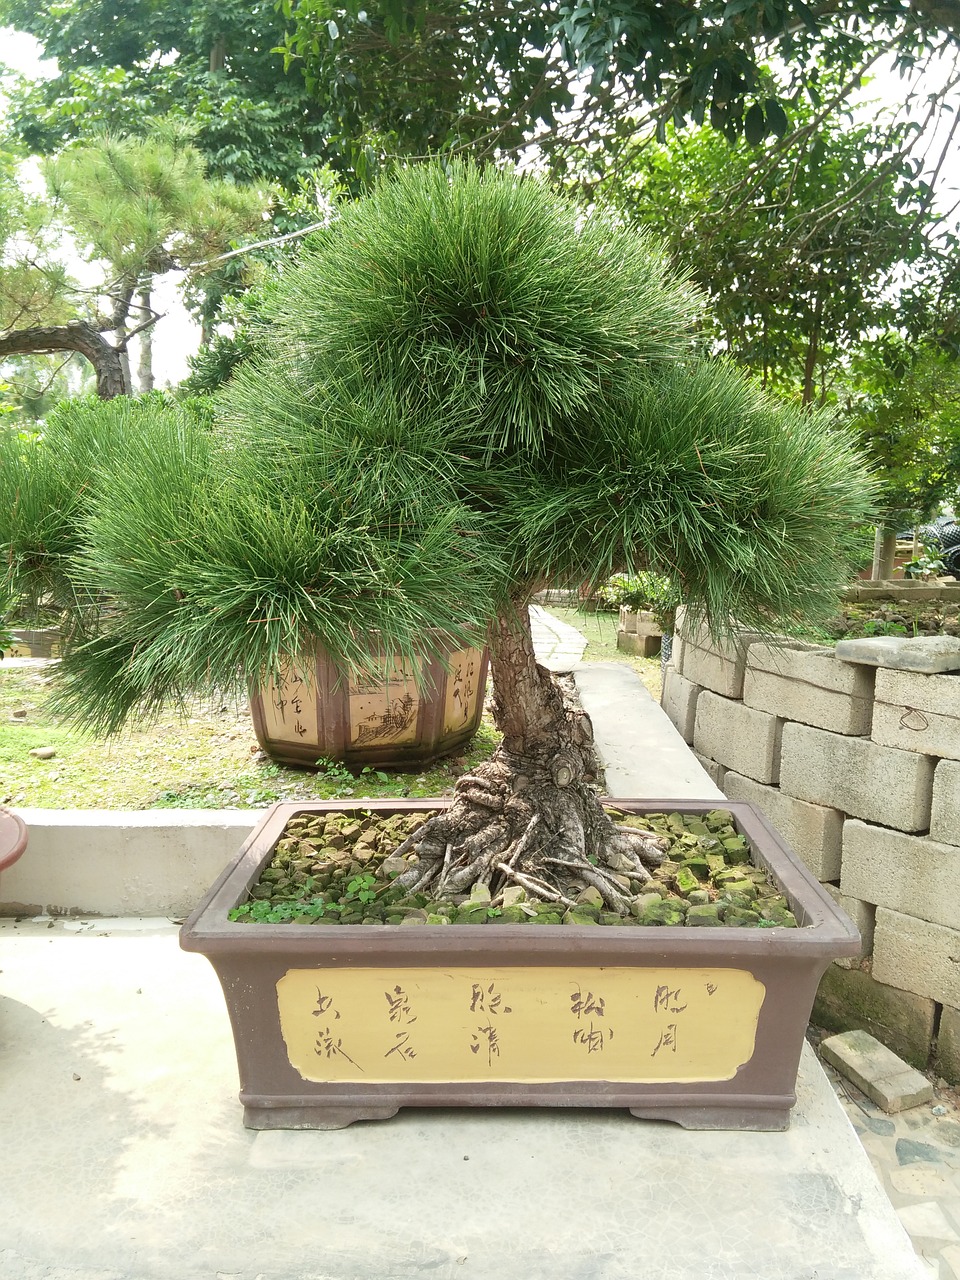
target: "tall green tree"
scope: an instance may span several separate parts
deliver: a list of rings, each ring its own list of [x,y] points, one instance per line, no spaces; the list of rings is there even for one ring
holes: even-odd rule
[[[0,356],[76,350],[95,366],[100,396],[129,393],[134,388],[128,361],[129,342],[136,333],[141,339],[141,390],[149,390],[153,380],[147,337],[158,317],[150,295],[156,275],[203,262],[228,248],[236,236],[260,229],[269,198],[267,191],[207,177],[200,154],[174,131],[158,135],[119,139],[103,136],[72,148],[44,164],[51,201],[28,200],[17,190],[14,199],[21,223],[11,242],[11,258],[2,271],[8,303],[0,319]],[[101,283],[87,290],[70,280],[51,244],[64,230],[102,271]],[[32,225],[31,238],[24,242],[21,232]]]
[[[852,359],[843,402],[862,447],[879,480],[878,506],[882,521],[876,550],[874,576],[883,578],[892,576],[897,531],[925,522],[947,502],[956,503],[960,495],[960,364],[955,353],[928,339],[916,341],[899,329],[864,339]]]
[[[616,202],[626,213],[661,236],[678,262],[711,299],[706,336],[774,390],[799,394],[803,403],[824,402],[862,333],[891,324],[901,281],[953,249],[932,203],[932,190],[919,176],[920,161],[913,153],[917,130],[911,125],[862,123],[798,105],[790,134],[758,148],[741,138],[730,144],[713,129],[668,129],[665,143],[625,147],[619,157],[601,158],[585,176],[592,190]]]
[[[604,144],[635,122],[643,106],[651,124],[709,121],[728,135],[756,142],[783,131],[797,93],[818,101],[820,65],[845,74],[850,93],[858,75],[892,52],[905,68],[960,40],[960,22],[953,0],[842,0],[812,7],[795,0],[670,0],[665,5],[647,0],[555,0],[535,7],[508,0],[483,5],[477,0],[279,0],[216,0],[66,0],[50,9],[26,0],[0,0],[0,20],[35,35],[62,67],[58,78],[26,87],[16,98],[15,126],[32,151],[49,152],[96,121],[115,129],[136,129],[143,112],[178,113],[194,122],[198,146],[216,174],[275,178],[289,186],[320,158],[361,183],[382,157],[462,149],[480,158],[519,151],[533,137],[544,152],[564,152],[570,142]],[[762,69],[774,59],[786,70],[774,86]]]
[[[327,130],[323,106],[308,92],[298,68],[285,74],[281,57],[272,50],[283,40],[284,20],[267,0],[66,0],[54,8],[34,5],[28,0],[1,0],[0,21],[38,38],[47,57],[59,61],[58,75],[25,83],[10,96],[9,125],[30,153],[49,154],[99,128],[116,134],[143,133],[154,116],[172,116],[189,125],[211,176],[246,182],[277,180],[292,188],[313,168]]]

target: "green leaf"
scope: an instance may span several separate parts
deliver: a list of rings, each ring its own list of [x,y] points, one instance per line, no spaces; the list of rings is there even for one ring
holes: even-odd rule
[[[756,146],[763,142],[766,132],[766,122],[763,109],[756,103],[749,108],[744,119],[744,135],[748,143],[752,146]]]
[[[789,128],[789,118],[781,105],[776,99],[768,99],[765,104],[766,126],[767,131],[779,138],[784,137]]]

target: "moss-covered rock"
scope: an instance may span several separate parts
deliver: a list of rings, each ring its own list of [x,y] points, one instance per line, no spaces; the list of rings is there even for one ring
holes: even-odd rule
[[[712,903],[690,907],[686,915],[686,923],[688,927],[712,927],[721,926],[723,922],[720,917],[720,910],[718,904]]]

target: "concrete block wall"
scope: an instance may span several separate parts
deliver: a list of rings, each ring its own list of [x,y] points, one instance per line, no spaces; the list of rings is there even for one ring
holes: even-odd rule
[[[889,640],[857,661],[843,661],[833,648],[785,640],[777,643],[744,631],[717,643],[704,633],[685,626],[665,675],[662,706],[707,771],[730,799],[751,801],[761,809],[857,924],[864,942],[863,958],[832,965],[821,987],[814,1016],[831,1030],[867,1029],[917,1066],[934,1066],[950,1081],[960,1082],[960,641],[935,641],[925,656],[922,639],[892,645]]]

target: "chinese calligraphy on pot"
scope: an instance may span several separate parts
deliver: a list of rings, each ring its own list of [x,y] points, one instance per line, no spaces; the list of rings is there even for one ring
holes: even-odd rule
[[[730,1079],[752,1055],[764,987],[747,971],[717,968],[665,969],[661,968],[484,967],[456,969],[432,968],[289,970],[277,985],[280,1022],[291,1065],[307,1080],[384,1082],[609,1080],[614,1081],[689,1081]]]

